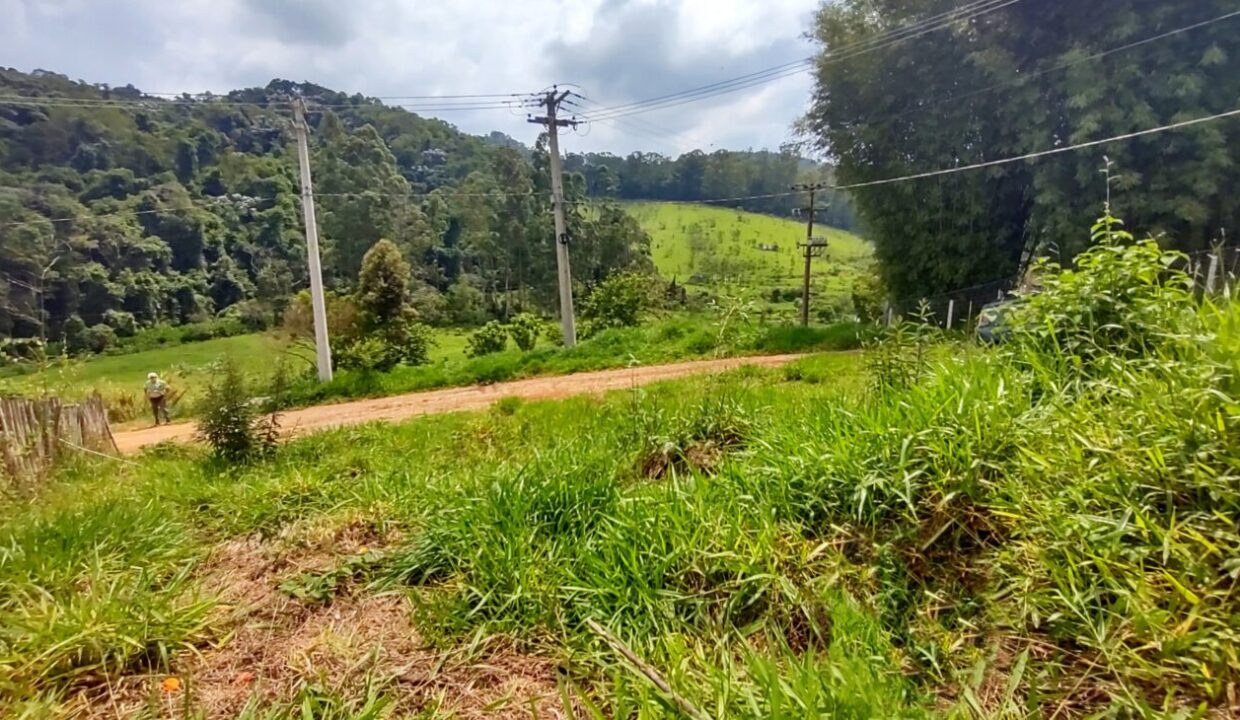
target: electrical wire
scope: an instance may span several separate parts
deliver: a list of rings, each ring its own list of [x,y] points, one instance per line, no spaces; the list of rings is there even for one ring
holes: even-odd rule
[[[662,110],[747,89],[812,70],[816,59],[812,56],[734,78],[666,95],[602,109],[595,114],[583,116],[589,121],[623,117],[656,110]],[[917,21],[860,42],[827,52],[819,62],[831,63],[844,61],[867,53],[890,48],[916,38],[1015,4],[1022,0],[981,0],[967,5],[950,12]]]
[[[876,118],[867,118],[860,121],[865,123],[886,122],[947,103],[954,103],[1006,87],[1019,85],[1044,75],[1102,59],[1111,55],[1130,50],[1227,20],[1240,17],[1240,10],[1238,10],[1207,20],[1162,33],[1084,57],[1071,60],[1046,68],[1024,74],[1014,79],[997,83],[964,93],[931,100],[921,105],[899,112]]]
[[[798,72],[802,71],[802,66],[811,63],[815,59],[811,56],[771,67],[751,73],[683,91],[644,100],[604,108],[604,111],[617,111],[661,100],[675,98],[691,93],[730,85],[742,81],[760,78],[794,69]],[[990,5],[1007,0],[976,0],[952,11],[920,20],[905,26],[847,46],[833,52],[846,52],[860,49],[873,42],[891,38],[910,29],[915,29],[925,24],[941,21],[946,17],[973,10],[985,5]]]
[[[966,172],[1044,158],[1065,153],[1185,128],[1233,117],[1240,116],[1240,108],[1234,110],[1098,140],[996,160],[885,179],[834,186],[838,190],[847,190],[887,185],[929,178],[958,174]]]

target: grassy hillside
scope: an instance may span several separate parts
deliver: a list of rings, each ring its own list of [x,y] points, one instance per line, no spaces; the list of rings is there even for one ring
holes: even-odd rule
[[[262,459],[230,465],[198,448],[158,448],[126,463],[88,458],[0,509],[0,716],[81,716],[88,703],[125,717],[359,718],[448,717],[790,718],[1237,718],[1240,521],[1240,331],[1240,306],[1194,295],[1189,281],[1156,246],[1102,243],[1071,272],[1046,271],[1041,292],[1010,311],[1008,342],[996,348],[961,345],[933,329],[899,323],[864,353],[811,357],[777,371],[756,369],[557,402],[498,401],[489,411],[347,428],[294,441]],[[666,680],[656,687],[636,668],[651,668]]]
[[[797,244],[805,241],[806,225],[791,220],[730,209],[692,204],[646,202],[625,206],[652,238],[652,256],[661,275],[689,285],[747,292],[767,300],[774,290],[786,290],[785,297],[791,297],[800,288],[803,275],[803,256]],[[854,234],[819,225],[814,235],[826,238],[829,244],[825,257],[814,261],[814,290],[819,296],[815,302],[846,309],[853,279],[870,261],[873,251],[867,242]],[[793,304],[786,299],[774,304],[786,310]]]
[[[173,405],[174,415],[186,415],[202,393],[209,379],[211,366],[225,357],[237,363],[246,375],[257,378],[270,377],[278,363],[285,362],[294,373],[303,371],[314,358],[311,347],[293,348],[287,339],[273,334],[250,334],[174,345],[119,355],[96,355],[78,359],[59,359],[40,371],[0,379],[0,394],[26,395],[48,393],[71,399],[96,391],[104,395],[115,421],[124,422],[134,418],[145,421],[146,409],[141,397],[141,388],[148,372],[157,372],[171,383],[176,393]],[[468,332],[450,329],[437,331],[430,355],[432,363],[439,364],[465,360]]]

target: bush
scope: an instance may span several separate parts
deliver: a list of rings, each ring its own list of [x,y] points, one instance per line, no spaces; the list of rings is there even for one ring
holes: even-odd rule
[[[508,332],[504,325],[492,320],[469,337],[467,353],[469,357],[474,358],[490,354],[501,352],[506,348]]]
[[[117,344],[117,336],[114,330],[107,325],[100,323],[87,329],[84,336],[85,349],[95,353],[102,353]]]
[[[270,324],[274,315],[273,307],[268,303],[259,300],[251,299],[242,301],[231,306],[226,310],[223,317],[230,321],[234,320],[242,325],[246,330],[254,332],[265,330]]]
[[[432,326],[443,326],[449,324],[450,316],[448,302],[442,293],[429,285],[419,284],[410,293],[410,303],[419,321]]]
[[[429,363],[429,351],[434,341],[430,328],[419,323],[397,321],[378,331],[341,345],[336,357],[336,363],[340,368],[368,371],[387,372],[398,365],[415,366]]]
[[[462,278],[455,283],[448,289],[447,296],[448,314],[454,324],[468,326],[476,326],[486,321],[487,317],[485,305],[485,298],[482,292]]]
[[[350,298],[328,293],[326,297],[326,311],[329,336],[334,339],[345,340],[356,338],[360,331],[359,309],[354,301]],[[302,291],[294,298],[285,312],[283,324],[284,330],[295,337],[306,338],[314,338],[312,303],[309,291]]]
[[[67,318],[63,326],[64,346],[65,351],[72,356],[88,350],[87,327],[81,317],[75,314]]]
[[[406,320],[409,312],[409,279],[411,275],[411,268],[396,245],[389,240],[381,239],[364,254],[358,280],[356,301],[363,314],[367,329],[372,331],[388,323]]]
[[[539,318],[529,313],[522,313],[513,317],[508,325],[508,333],[518,348],[524,352],[532,351],[536,345],[539,333],[543,330],[543,323]]]
[[[639,323],[641,313],[649,304],[648,288],[650,281],[646,276],[628,272],[614,273],[598,284],[582,304],[581,313],[590,334],[604,329],[622,327],[633,327]]]
[[[1029,296],[1012,311],[1007,321],[1017,331],[1018,342],[1038,352],[1089,364],[1099,359],[1156,356],[1163,347],[1179,343],[1196,343],[1200,322],[1193,300],[1193,280],[1187,273],[1169,269],[1186,258],[1180,253],[1162,250],[1153,238],[1130,245],[1133,236],[1121,230],[1122,223],[1108,214],[1093,227],[1094,246],[1077,257],[1075,269],[1064,269],[1045,260],[1034,265],[1032,273],[1042,283],[1042,290]]]
[[[115,310],[109,310],[104,313],[104,323],[113,329],[117,337],[126,338],[131,337],[135,335],[137,331],[137,324],[134,315],[128,312]]]
[[[887,299],[887,292],[884,282],[875,267],[868,272],[856,278],[853,283],[852,290],[852,301],[853,309],[859,321],[869,323],[876,323],[882,319]]]
[[[274,414],[260,417],[251,399],[248,385],[238,366],[232,361],[227,359],[216,367],[201,404],[197,435],[211,447],[216,457],[227,462],[242,462],[269,454],[274,450],[278,434],[278,417]]]

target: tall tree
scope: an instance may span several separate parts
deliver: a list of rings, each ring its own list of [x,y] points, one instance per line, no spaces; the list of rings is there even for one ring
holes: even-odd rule
[[[956,0],[846,0],[821,6],[813,29],[822,47],[811,108],[802,124],[821,150],[836,160],[840,184],[860,183],[1017,156],[1233,109],[1240,92],[1240,62],[1234,42],[1237,20],[1219,22],[1111,54],[1103,53],[1173,30],[1215,18],[1235,8],[1225,0],[1170,3],[1160,0],[1055,0],[1013,4],[921,36],[842,57],[831,50],[871,41],[902,25],[956,9]],[[1107,154],[1116,162],[1115,207],[1134,226],[1162,232],[1182,249],[1199,248],[1240,219],[1240,208],[1224,200],[1237,191],[1240,123],[1217,123],[1049,158],[946,177],[859,189],[853,195],[895,298],[908,300],[1013,274],[1029,251],[1052,251],[1069,259],[1088,242],[1082,230],[1099,211],[1106,187],[1099,171]]]

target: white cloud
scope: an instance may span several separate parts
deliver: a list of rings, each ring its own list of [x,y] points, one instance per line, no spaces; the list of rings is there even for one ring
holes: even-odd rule
[[[710,83],[804,57],[812,50],[800,37],[818,0],[476,0],[470,3],[393,0],[181,0],[0,0],[5,62],[25,71],[40,67],[92,82],[131,83],[147,91],[222,91],[264,84],[277,77],[375,96],[536,91],[554,82],[579,82],[586,94],[604,104],[626,103]],[[591,127],[587,136],[566,138],[565,149],[625,152],[638,149],[668,153],[691,149],[776,147],[790,137],[789,126],[803,110],[810,82],[799,75],[764,87]],[[470,132],[502,131],[530,143],[537,131],[520,117],[503,110],[434,113]]]

